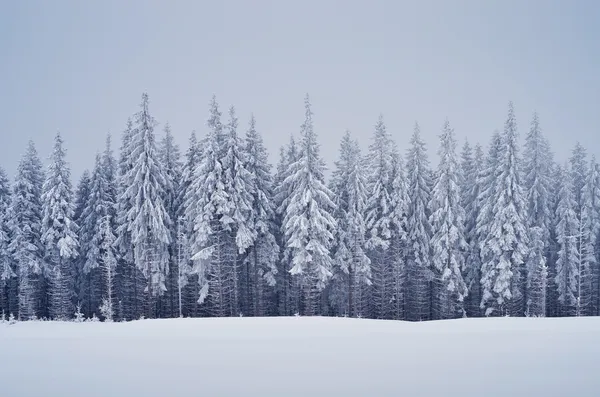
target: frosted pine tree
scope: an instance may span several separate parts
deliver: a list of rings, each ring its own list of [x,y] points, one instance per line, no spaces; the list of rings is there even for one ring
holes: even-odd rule
[[[479,177],[482,171],[484,161],[484,157],[482,149],[479,145],[475,146],[474,153],[467,141],[463,147],[461,155],[461,202],[465,212],[464,232],[468,247],[465,257],[465,268],[464,277],[468,290],[465,306],[466,312],[468,317],[477,317],[481,315],[480,305],[481,299],[481,262],[479,242],[479,236],[477,232],[477,220],[481,206],[480,197],[481,185],[482,181]]]
[[[446,119],[440,139],[440,147],[438,151],[440,158],[430,205],[431,211],[430,221],[433,231],[433,235],[431,239],[432,255],[432,262],[435,270],[435,274],[441,285],[437,299],[438,308],[435,313],[441,318],[453,318],[462,316],[464,310],[463,299],[467,296],[468,290],[462,275],[464,268],[464,255],[468,246],[464,236],[464,210],[461,204],[457,170],[459,165],[456,156],[456,143],[453,130]]]
[[[128,119],[126,128],[122,134],[122,140],[117,168],[118,173],[117,182],[118,189],[117,196],[117,239],[115,243],[119,251],[117,280],[119,287],[119,297],[123,311],[121,317],[125,319],[137,319],[142,313],[144,309],[144,300],[143,296],[144,282],[142,272],[135,266],[131,231],[129,228],[130,222],[128,215],[133,205],[133,201],[130,195],[125,194],[129,186],[129,176],[133,168],[132,147],[133,121]]]
[[[199,294],[199,288],[197,280],[197,275],[191,274],[192,264],[189,253],[190,243],[189,238],[193,233],[193,221],[195,217],[188,209],[185,199],[192,185],[194,178],[194,171],[200,162],[201,156],[201,150],[194,130],[190,135],[188,147],[185,156],[185,160],[182,169],[180,182],[178,184],[178,194],[176,203],[177,211],[177,218],[176,218],[178,230],[177,246],[178,264],[178,288],[182,288],[182,315],[187,316],[196,316],[198,307],[197,301]],[[194,203],[190,210],[196,209]]]
[[[0,168],[0,313],[7,316],[11,313],[16,315],[18,310],[17,303],[16,278],[17,274],[10,254],[9,247],[11,234],[9,226],[9,219],[10,215],[9,211],[11,195],[10,194],[10,187],[8,178],[3,168]]]
[[[530,130],[526,137],[524,157],[524,186],[527,209],[528,223],[531,233],[531,251],[527,261],[527,283],[525,291],[526,312],[531,316],[545,316],[546,309],[547,267],[547,252],[549,247],[550,231],[552,227],[550,212],[551,173],[553,160],[548,141],[543,135],[539,123],[539,117],[534,112]]]
[[[292,253],[292,248],[287,246],[283,222],[293,189],[293,185],[288,178],[291,174],[291,170],[290,165],[295,163],[298,159],[298,150],[294,137],[291,136],[288,146],[280,148],[280,159],[278,164],[274,182],[276,217],[276,224],[278,231],[276,236],[280,250],[280,255],[277,285],[277,292],[278,310],[279,314],[286,315],[295,314],[299,312],[299,287],[297,278],[293,279],[289,271],[292,267],[291,261]]]
[[[370,313],[362,313],[377,318],[389,318],[391,314],[392,290],[393,292],[392,263],[389,248],[392,237],[393,203],[393,165],[392,150],[394,145],[383,121],[383,116],[380,116],[376,124],[366,161],[368,173],[367,180],[368,194],[366,204],[366,217],[367,239],[366,246],[371,263],[372,282],[370,290],[370,296],[371,308]]]
[[[24,320],[47,316],[47,311],[45,267],[43,257],[43,246],[41,242],[42,213],[41,200],[41,194],[44,178],[41,161],[38,156],[34,143],[30,141],[25,154],[19,164],[13,190],[9,223],[12,238],[9,247],[12,256],[16,264],[19,281],[19,319]]]
[[[176,252],[177,248],[177,230],[178,224],[177,219],[178,215],[177,200],[182,169],[179,147],[175,142],[168,122],[164,128],[164,135],[160,143],[158,154],[159,154],[160,166],[164,174],[163,198],[164,205],[169,217],[172,221],[169,226],[171,242],[168,247],[169,257],[169,273],[166,282],[166,286],[167,290],[162,303],[161,308],[163,316],[176,317],[178,312],[178,276],[179,272]]]
[[[284,183],[292,186],[291,193],[283,222],[285,238],[287,247],[291,248],[291,261],[293,266],[290,270],[290,274],[298,279],[302,288],[303,300],[302,314],[312,315],[317,313],[319,301],[319,293],[324,289],[332,274],[332,261],[330,253],[330,249],[336,224],[332,214],[335,206],[331,199],[332,193],[326,186],[324,182],[324,175],[325,165],[319,154],[320,149],[313,126],[311,105],[307,94],[305,101],[305,120],[301,128],[301,141],[299,149],[299,159],[294,163],[290,165],[291,174]]]
[[[229,120],[225,128],[225,137],[224,156],[222,160],[224,175],[224,189],[227,199],[225,206],[226,210],[222,215],[221,222],[230,240],[227,245],[227,261],[230,268],[232,281],[231,314],[249,313],[246,301],[241,308],[239,299],[240,285],[240,258],[255,241],[256,233],[251,215],[253,197],[252,192],[254,175],[249,172],[245,166],[246,161],[242,146],[239,141],[237,130],[238,122],[233,105],[229,110]],[[244,291],[250,289],[250,285],[244,284]]]
[[[577,215],[575,209],[577,205],[573,193],[573,174],[569,172],[568,167],[560,168],[560,179],[562,185],[558,193],[558,200],[556,214],[556,233],[559,250],[556,265],[556,272],[555,279],[558,289],[558,299],[561,306],[560,315],[578,315],[578,293],[579,289],[578,282],[580,263],[580,256],[577,243],[578,225]]]
[[[190,253],[194,263],[193,273],[198,277],[199,292],[198,303],[202,304],[206,302],[210,313],[216,317],[231,315],[231,302],[233,282],[231,269],[227,260],[227,246],[229,242],[227,232],[222,222],[223,217],[229,215],[228,197],[225,191],[225,175],[222,163],[225,137],[220,119],[221,113],[214,95],[210,105],[210,116],[207,123],[209,130],[206,138],[203,142],[203,151],[201,160],[194,172],[194,180],[188,191],[185,199],[186,203],[187,218],[191,220],[194,227],[193,232],[190,237]]]
[[[74,260],[78,255],[78,238],[76,233],[77,227],[73,220],[72,188],[70,180],[70,170],[66,158],[66,153],[61,136],[58,132],[55,138],[54,150],[51,156],[42,195],[42,233],[41,240],[45,248],[45,259],[50,281],[50,317],[54,319],[66,319],[71,317],[74,310],[73,302],[75,298],[74,275],[75,277]]]
[[[525,312],[523,301],[523,292],[525,284],[524,264],[528,254],[528,242],[526,209],[518,167],[517,132],[513,106],[511,101],[502,139],[502,150],[498,162],[497,177],[492,202],[485,205],[491,205],[491,221],[482,245],[482,305],[485,309],[486,316],[509,314],[515,316],[523,316]]]
[[[407,228],[408,232],[407,241],[408,258],[407,265],[407,319],[414,321],[426,320],[432,318],[431,307],[431,293],[433,272],[430,267],[431,259],[431,250],[430,241],[432,233],[429,221],[430,212],[428,207],[430,200],[431,173],[425,145],[421,137],[419,127],[416,123],[411,140],[411,146],[408,151],[406,164],[407,172],[408,194],[410,201],[408,207]]]
[[[351,139],[350,133],[346,132],[341,142],[339,159],[335,162],[336,168],[332,174],[331,187],[336,208],[334,214],[338,226],[336,232],[333,254],[334,267],[330,298],[337,314],[346,315],[352,317],[363,315],[362,305],[363,301],[361,294],[366,286],[371,285],[371,275],[370,260],[366,254],[366,231],[365,212],[367,197],[367,185],[365,167],[358,143]]]
[[[600,248],[600,167],[594,158],[591,159],[589,170],[588,177],[585,189],[587,203],[586,207],[591,215],[590,219],[592,227],[591,229],[596,235],[594,243],[595,254],[594,258],[595,262],[592,268],[592,300],[590,310],[591,315],[600,315]]]
[[[83,271],[86,260],[86,252],[85,248],[87,246],[92,234],[90,225],[85,223],[85,212],[89,206],[91,186],[91,177],[88,170],[84,170],[77,186],[74,197],[74,210],[73,219],[77,227],[77,232],[79,243],[79,253],[75,260],[75,288],[77,303],[83,302],[86,298],[85,293],[85,278]]]
[[[168,247],[171,240],[169,229],[171,221],[163,203],[163,188],[165,184],[165,177],[160,165],[156,149],[154,130],[156,122],[149,112],[149,106],[148,96],[145,92],[142,96],[141,109],[135,116],[134,125],[131,136],[130,151],[132,162],[132,168],[125,174],[124,178],[127,188],[123,193],[132,205],[127,214],[127,229],[131,234],[131,241],[133,246],[134,262],[136,266],[142,273],[146,280],[145,292],[148,298],[148,316],[152,317],[156,315],[156,298],[162,295],[166,290],[165,282],[169,272]]]
[[[274,313],[274,308],[269,305],[272,290],[276,283],[276,277],[278,273],[277,264],[280,250],[276,240],[275,207],[273,188],[273,179],[271,175],[271,166],[268,162],[268,155],[261,135],[257,132],[255,119],[252,114],[245,138],[245,150],[246,158],[245,168],[252,176],[250,189],[252,196],[252,206],[249,220],[254,229],[256,236],[254,243],[249,247],[245,262],[247,292],[246,299],[251,308],[250,312],[257,316],[262,316]]]
[[[99,227],[101,235],[100,235],[102,243],[100,247],[102,253],[101,262],[102,277],[104,286],[103,291],[102,303],[99,310],[106,321],[113,321],[116,310],[114,302],[115,294],[115,287],[114,289],[116,267],[117,265],[115,242],[116,238],[113,232],[113,227],[111,215],[105,215],[100,220]]]

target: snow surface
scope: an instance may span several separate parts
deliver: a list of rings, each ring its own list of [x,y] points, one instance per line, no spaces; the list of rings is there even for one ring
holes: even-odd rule
[[[600,318],[525,319],[514,318],[467,319],[418,323],[315,317],[283,318],[223,318],[144,320],[125,323],[97,323],[33,322],[0,325],[0,395],[8,397],[40,396],[81,397],[186,396],[422,396],[504,396],[600,396]]]

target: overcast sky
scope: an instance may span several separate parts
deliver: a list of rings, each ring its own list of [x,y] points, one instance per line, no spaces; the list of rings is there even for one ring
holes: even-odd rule
[[[533,110],[537,110],[543,127],[559,160],[565,160],[577,139],[593,154],[600,155],[600,1],[537,0],[341,1],[314,0],[164,1],[121,0],[85,1],[3,1],[0,18],[0,163],[12,176],[28,139],[34,139],[44,160],[48,157],[56,130],[62,131],[75,178],[92,165],[95,152],[102,149],[107,132],[119,140],[128,116],[137,111],[142,91],[150,93],[150,109],[162,128],[167,120],[184,151],[192,129],[204,134],[210,98],[215,93],[225,115],[228,105],[236,105],[242,133],[252,111],[275,162],[278,149],[303,122],[303,97],[308,91],[313,104],[315,127],[322,144],[322,152],[330,165],[336,157],[340,138],[347,128],[367,147],[377,117],[382,112],[388,128],[402,149],[406,149],[415,120],[419,122],[433,162],[437,146],[437,136],[447,116],[459,139],[486,144],[492,132],[503,127],[508,101],[513,99],[521,138],[527,132]]]

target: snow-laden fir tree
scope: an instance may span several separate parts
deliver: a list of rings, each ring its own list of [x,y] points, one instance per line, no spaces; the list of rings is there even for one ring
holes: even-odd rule
[[[169,273],[166,282],[166,286],[167,290],[161,306],[162,316],[171,317],[176,317],[178,312],[178,278],[179,272],[176,252],[177,248],[177,232],[178,224],[177,219],[178,215],[177,200],[179,192],[179,185],[181,178],[182,167],[179,147],[176,143],[168,123],[164,126],[164,136],[160,142],[158,154],[160,162],[160,166],[164,173],[163,200],[165,209],[168,214],[171,221],[169,228],[171,241],[168,247],[169,257]]]
[[[129,180],[133,167],[132,147],[133,127],[133,121],[128,118],[126,128],[123,132],[117,169],[118,174],[117,179],[117,239],[115,243],[119,250],[117,282],[119,286],[119,298],[122,308],[121,319],[136,319],[143,313],[144,307],[144,282],[142,272],[135,266],[131,231],[128,215],[133,205],[133,200],[126,192],[130,185]]]
[[[72,185],[70,179],[70,169],[66,159],[66,152],[61,135],[57,133],[42,193],[42,233],[41,240],[45,250],[45,260],[50,282],[49,294],[50,298],[49,314],[52,319],[66,319],[71,317],[74,310],[73,302],[75,298],[74,278],[75,274],[73,259],[78,256],[78,237],[76,233],[77,226],[73,221]]]
[[[225,191],[225,174],[222,163],[223,157],[225,136],[220,118],[221,113],[214,95],[210,105],[210,115],[207,123],[208,133],[202,143],[203,151],[201,159],[194,172],[194,178],[185,198],[186,204],[186,217],[193,223],[193,230],[190,239],[190,253],[194,263],[193,273],[197,275],[199,290],[198,303],[202,304],[206,301],[210,315],[219,316],[231,315],[231,301],[234,283],[232,270],[227,260],[227,252],[229,240],[228,233],[223,224],[223,217],[229,214],[228,197]]]
[[[274,178],[274,197],[276,213],[275,215],[277,230],[276,238],[280,249],[280,255],[277,284],[276,283],[278,310],[279,314],[284,315],[289,315],[299,313],[299,286],[297,277],[293,279],[289,271],[292,267],[291,261],[292,253],[292,248],[287,246],[283,222],[293,189],[292,183],[284,183],[291,174],[291,170],[290,165],[295,163],[298,159],[298,150],[294,136],[292,135],[288,144],[284,147],[280,147],[280,159],[277,165],[277,171]]]
[[[538,115],[534,113],[530,129],[526,137],[523,165],[524,175],[523,181],[527,210],[527,224],[531,232],[531,251],[527,261],[527,284],[525,290],[526,313],[530,316],[545,316],[546,307],[547,269],[547,256],[549,247],[550,231],[552,227],[550,201],[551,188],[552,155],[549,144],[541,130]]]
[[[33,142],[29,141],[26,152],[19,164],[13,190],[9,222],[11,234],[11,241],[9,247],[11,255],[16,264],[19,281],[18,297],[19,301],[19,319],[24,320],[47,316],[46,281],[46,275],[43,257],[43,246],[41,240],[42,217],[41,196],[44,179],[42,165]]]
[[[154,129],[156,122],[149,112],[149,103],[148,96],[145,92],[142,96],[141,109],[135,116],[133,129],[131,134],[130,149],[132,167],[124,176],[124,182],[127,187],[123,193],[131,204],[126,220],[127,229],[131,234],[131,242],[133,246],[133,257],[135,265],[142,273],[146,280],[145,292],[148,298],[148,316],[153,317],[156,312],[156,297],[161,296],[166,290],[165,282],[169,272],[168,247],[171,239],[169,228],[171,221],[163,203],[163,188],[165,184],[165,177],[160,165],[156,147]]]
[[[97,154],[94,168],[89,187],[90,191],[87,206],[84,211],[80,227],[86,234],[81,236],[80,243],[83,249],[86,260],[83,264],[80,281],[80,289],[83,299],[81,300],[83,312],[87,317],[100,314],[99,309],[103,299],[106,295],[106,284],[103,280],[104,270],[104,258],[107,254],[104,247],[106,246],[105,240],[109,234],[112,235],[116,233],[116,225],[114,221],[117,212],[116,205],[117,195],[115,177],[115,162],[112,153],[110,135],[107,139],[105,150],[102,155]],[[108,219],[111,232],[107,232],[103,223]],[[117,314],[115,307],[113,313]]]
[[[80,287],[85,286],[85,279],[83,271],[87,258],[85,249],[92,233],[89,227],[84,221],[85,217],[84,213],[88,207],[90,198],[91,184],[91,178],[90,173],[86,168],[82,174],[77,185],[74,196],[74,210],[73,219],[77,227],[77,232],[79,243],[79,253],[75,261],[75,289],[77,304],[84,301],[85,297],[85,291]]]
[[[371,285],[371,275],[370,260],[366,253],[366,233],[365,210],[368,193],[365,166],[358,143],[352,139],[350,133],[346,132],[341,142],[339,158],[335,163],[336,167],[331,178],[331,189],[336,207],[334,214],[338,226],[336,231],[333,251],[334,267],[334,274],[331,285],[330,300],[337,315],[346,315],[352,317],[364,315],[362,308],[363,300],[361,296],[365,286]]]
[[[392,290],[392,319],[405,319],[406,303],[407,296],[406,292],[407,280],[407,250],[408,205],[410,201],[408,194],[408,186],[402,156],[394,145],[392,152],[392,201],[391,220],[392,231],[389,249],[391,261],[391,271],[393,283]]]
[[[116,309],[114,304],[115,298],[115,290],[114,286],[115,278],[115,274],[117,263],[115,244],[116,238],[113,231],[114,227],[111,219],[111,215],[105,215],[100,220],[99,228],[101,234],[100,239],[102,242],[100,246],[102,254],[101,261],[101,265],[103,284],[103,292],[102,303],[99,310],[106,321],[113,321]]]
[[[185,199],[192,185],[194,178],[194,171],[200,162],[201,156],[201,150],[194,130],[190,136],[187,150],[185,154],[185,160],[183,164],[180,181],[178,184],[178,194],[176,202],[177,214],[176,220],[178,231],[177,245],[178,267],[178,289],[181,288],[182,292],[181,312],[183,316],[194,316],[198,315],[197,309],[199,308],[197,301],[199,294],[199,286],[197,280],[197,275],[191,274],[192,266],[192,262],[190,259],[189,250],[190,246],[189,239],[193,232],[193,223],[195,216],[190,211],[196,208],[193,202],[189,212]]]
[[[411,146],[408,150],[406,163],[409,204],[408,206],[407,227],[408,234],[407,239],[408,256],[407,261],[407,320],[418,321],[431,319],[431,294],[433,274],[431,267],[431,250],[430,241],[432,233],[429,220],[430,212],[428,207],[430,200],[431,172],[426,150],[426,146],[421,137],[419,127],[416,123],[410,142]]]
[[[11,313],[17,315],[16,272],[10,253],[9,248],[11,234],[9,226],[10,188],[9,180],[3,168],[0,168],[0,312],[7,316]]]
[[[305,120],[301,128],[301,142],[299,146],[299,157],[297,161],[290,165],[291,175],[286,178],[284,185],[291,186],[291,191],[283,222],[284,233],[287,247],[291,248],[291,259],[292,267],[289,273],[300,281],[303,297],[303,304],[300,311],[305,315],[312,315],[318,313],[319,299],[319,293],[324,289],[332,275],[332,260],[330,252],[336,222],[332,215],[335,205],[331,199],[332,193],[325,184],[324,179],[325,164],[319,153],[320,149],[313,123],[311,106],[307,95],[305,99]]]
[[[580,266],[578,283],[580,288],[579,297],[580,315],[595,315],[595,293],[597,282],[595,277],[598,273],[598,262],[596,256],[596,246],[600,224],[598,209],[600,201],[600,191],[597,185],[598,175],[596,161],[592,158],[589,163],[589,167],[586,173],[585,179],[585,183],[582,189],[582,193],[581,214],[579,220],[579,231],[578,235],[579,241]]]
[[[481,187],[481,180],[479,176],[483,167],[484,159],[484,155],[481,146],[476,145],[474,151],[468,142],[465,142],[461,153],[460,184],[460,191],[461,203],[465,211],[464,232],[466,241],[468,245],[467,251],[465,254],[465,266],[464,279],[467,286],[468,292],[465,302],[465,310],[468,317],[477,317],[481,315],[480,305],[481,299],[481,261],[479,243],[479,236],[477,232],[477,218],[481,207],[479,199]]]
[[[502,137],[502,150],[499,157],[496,181],[491,203],[485,203],[491,206],[489,227],[481,248],[482,262],[482,305],[485,309],[486,316],[509,314],[513,316],[523,316],[525,312],[523,298],[526,276],[524,267],[527,258],[529,240],[527,230],[526,205],[520,179],[517,140],[518,136],[512,101],[510,102],[507,119]]]
[[[433,232],[431,240],[432,254],[432,261],[436,278],[440,283],[439,296],[435,298],[437,306],[436,315],[440,318],[455,318],[463,315],[464,309],[463,303],[468,291],[467,286],[463,278],[464,260],[467,245],[464,235],[464,221],[465,215],[460,199],[458,175],[458,162],[456,156],[456,143],[453,130],[446,119],[440,138],[440,146],[438,153],[440,157],[433,190],[432,190],[430,207],[431,213],[430,220]]]
[[[590,310],[590,315],[600,315],[600,226],[600,167],[593,156],[590,162],[588,176],[585,188],[586,202],[586,207],[590,213],[591,229],[595,235],[594,247],[595,253],[594,258],[595,262],[592,268],[592,300]]]
[[[393,286],[391,253],[388,249],[392,238],[393,198],[393,164],[392,151],[394,144],[387,130],[381,114],[376,124],[366,161],[367,169],[367,186],[368,192],[366,204],[366,219],[367,237],[366,246],[371,263],[372,281],[369,298],[371,308],[369,312],[361,314],[377,318],[390,318],[392,311],[391,307]]]
[[[238,120],[233,105],[229,110],[229,120],[225,128],[225,136],[224,155],[222,162],[224,177],[224,189],[227,199],[221,221],[229,239],[226,252],[228,265],[231,269],[231,276],[233,281],[231,303],[231,315],[246,314],[250,312],[246,304],[241,307],[239,298],[240,284],[243,280],[243,290],[247,292],[251,288],[249,284],[250,280],[240,278],[240,258],[255,241],[256,233],[251,214],[253,197],[252,192],[254,175],[249,172],[245,166],[246,161],[244,152],[237,133]]]
[[[574,197],[573,188],[573,174],[566,166],[560,168],[559,173],[561,183],[561,187],[558,193],[558,200],[556,212],[556,236],[559,249],[556,264],[556,272],[555,279],[558,289],[558,298],[560,305],[560,315],[578,315],[580,310],[578,295],[580,288],[578,283],[580,264],[580,256],[577,243],[578,231],[578,221],[575,209],[577,205]]]
[[[252,114],[245,137],[245,169],[253,176],[249,188],[252,195],[252,200],[249,223],[254,228],[255,236],[254,243],[249,247],[244,264],[246,272],[246,283],[248,290],[245,298],[250,309],[249,313],[259,316],[275,313],[275,307],[270,306],[272,291],[276,283],[277,270],[277,262],[279,258],[279,247],[276,240],[275,207],[273,188],[273,179],[271,175],[271,166],[268,162],[268,155],[261,135],[257,132],[255,119]]]

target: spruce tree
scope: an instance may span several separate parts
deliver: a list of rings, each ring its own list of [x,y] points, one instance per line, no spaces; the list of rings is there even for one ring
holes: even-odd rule
[[[148,316],[153,318],[156,314],[156,298],[166,292],[166,279],[169,273],[168,246],[171,240],[169,229],[171,221],[163,203],[165,180],[164,174],[159,163],[154,134],[155,120],[150,114],[148,107],[149,103],[148,96],[145,92],[142,96],[141,109],[135,116],[134,125],[131,136],[130,149],[132,168],[123,176],[127,187],[123,194],[132,205],[127,214],[127,229],[131,234],[131,241],[133,248],[133,257],[135,265],[142,273],[147,282],[144,290],[148,299]]]
[[[168,247],[169,261],[169,273],[166,282],[166,286],[167,290],[162,303],[161,308],[163,316],[172,317],[176,317],[178,312],[178,277],[179,273],[177,256],[176,252],[177,248],[178,208],[177,200],[179,192],[179,184],[181,180],[182,167],[179,148],[175,141],[168,123],[164,126],[164,135],[160,143],[158,153],[160,162],[160,166],[164,173],[163,200],[166,212],[167,212],[171,221],[169,228],[171,241]]]
[[[78,306],[87,299],[85,288],[85,276],[83,271],[87,257],[85,252],[92,234],[91,229],[84,220],[86,216],[85,213],[89,206],[91,186],[91,177],[88,170],[84,170],[77,185],[74,197],[74,210],[73,219],[77,227],[77,232],[79,243],[79,253],[75,261],[75,283],[76,303]]]
[[[75,277],[74,260],[78,255],[78,238],[76,233],[77,227],[73,220],[72,187],[70,179],[70,170],[66,158],[66,153],[61,136],[58,132],[55,138],[54,150],[51,156],[42,195],[42,233],[41,240],[45,248],[45,259],[50,278],[50,317],[54,319],[66,319],[71,317],[74,312],[73,302],[75,298],[74,275]]]
[[[525,282],[524,264],[528,254],[528,246],[529,240],[527,232],[525,202],[520,177],[518,163],[517,132],[513,106],[511,101],[502,139],[502,149],[498,161],[497,176],[491,202],[485,204],[491,206],[491,211],[485,215],[491,216],[485,239],[482,245],[482,305],[485,309],[486,316],[509,314],[515,316],[523,316],[525,312],[523,297]]]
[[[407,241],[408,256],[407,267],[407,318],[412,321],[430,320],[432,316],[431,309],[433,271],[430,267],[431,259],[431,250],[430,241],[432,233],[429,221],[430,212],[428,206],[430,201],[431,173],[425,145],[421,137],[419,127],[416,123],[411,140],[411,146],[408,151],[406,164],[407,170],[408,196],[410,200],[408,207],[407,228],[408,232]]]
[[[275,307],[269,303],[273,301],[269,298],[273,291],[278,273],[277,264],[280,251],[276,239],[275,208],[273,185],[273,179],[271,175],[271,166],[268,162],[268,155],[261,135],[257,132],[255,119],[252,114],[245,138],[245,146],[246,162],[244,167],[252,176],[250,189],[252,196],[252,205],[249,222],[253,227],[256,235],[254,243],[249,247],[244,264],[246,272],[246,284],[248,288],[245,298],[250,308],[249,312],[257,316],[262,316],[275,313]]]
[[[16,264],[19,281],[18,295],[19,299],[19,319],[26,320],[47,316],[46,284],[48,272],[46,270],[43,255],[44,251],[41,239],[42,217],[41,195],[44,178],[42,165],[33,142],[29,141],[26,153],[21,160],[17,169],[10,210],[10,224],[11,239],[9,249],[12,257]]]
[[[366,231],[365,212],[367,197],[367,184],[365,168],[358,143],[351,138],[350,133],[346,132],[341,142],[339,159],[335,162],[336,168],[333,173],[331,184],[336,209],[334,215],[338,226],[336,232],[333,254],[334,267],[330,298],[336,310],[336,314],[346,315],[353,317],[363,315],[361,294],[365,286],[371,285],[371,262],[366,253]]]
[[[330,251],[334,230],[336,226],[335,220],[332,215],[335,206],[331,199],[332,193],[326,186],[324,182],[324,175],[325,165],[320,156],[320,149],[313,126],[311,105],[307,94],[305,101],[305,120],[301,128],[301,141],[298,160],[289,166],[292,174],[285,179],[284,184],[290,186],[291,193],[283,221],[284,232],[287,246],[291,249],[291,265],[290,274],[299,280],[303,296],[302,314],[311,315],[318,313],[319,294],[325,287],[332,274],[332,262]]]
[[[463,301],[469,291],[462,276],[464,268],[464,254],[467,248],[467,244],[464,236],[464,210],[461,203],[457,170],[459,165],[456,156],[456,143],[453,130],[446,119],[440,139],[440,147],[438,151],[440,158],[430,205],[431,211],[430,221],[433,231],[433,235],[431,239],[432,259],[436,277],[441,282],[439,293],[436,313],[439,318],[454,318],[462,315],[464,311]]]
[[[527,210],[528,224],[531,234],[531,251],[527,261],[527,282],[525,293],[526,312],[531,316],[544,316],[546,311],[547,265],[547,260],[550,238],[550,232],[552,228],[550,203],[552,154],[548,143],[541,130],[538,116],[534,113],[530,129],[526,137],[524,157],[524,186]]]
[[[3,168],[0,168],[0,313],[6,316],[10,314],[17,314],[16,273],[10,253],[9,247],[11,236],[9,225],[9,211],[11,195],[10,194],[10,187],[8,178]]]
[[[371,263],[372,282],[369,297],[371,308],[370,313],[362,313],[377,318],[389,318],[391,314],[391,308],[393,285],[391,255],[389,249],[392,238],[393,202],[393,163],[392,150],[394,145],[383,121],[381,114],[376,124],[367,158],[368,170],[367,183],[368,193],[366,207],[366,216],[367,238],[366,246]]]

